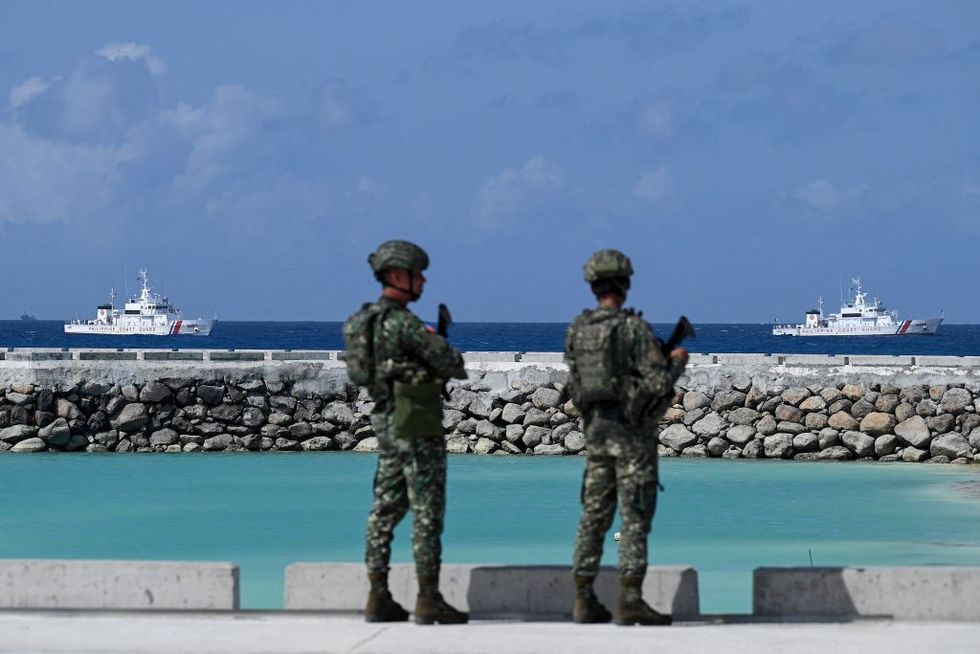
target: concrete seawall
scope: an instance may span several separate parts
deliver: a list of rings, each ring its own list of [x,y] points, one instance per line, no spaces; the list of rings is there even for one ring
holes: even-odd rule
[[[953,622],[980,622],[980,567],[859,567],[850,568],[756,568],[753,583],[753,617],[776,622],[806,619],[836,621],[866,618]],[[231,563],[201,562],[29,560],[0,560],[0,610],[235,611],[239,609],[238,567]],[[443,569],[440,586],[447,600],[483,618],[506,619],[568,620],[574,596],[571,572],[567,566],[511,566],[447,564]],[[358,614],[364,607],[368,586],[363,564],[297,563],[285,569],[285,610]],[[658,610],[670,612],[682,620],[701,620],[697,570],[686,566],[651,566],[643,583],[644,597]],[[394,597],[408,607],[413,606],[416,590],[413,565],[393,565],[390,584]],[[605,604],[615,606],[618,588],[616,570],[604,567],[597,581],[596,592]]]
[[[367,394],[350,384],[339,351],[231,350],[54,350],[17,348],[0,351],[0,451],[157,451],[180,452],[208,451],[371,450],[378,447],[368,420],[373,404]],[[957,462],[970,463],[980,459],[980,357],[753,354],[695,354],[660,425],[659,448],[661,456]],[[447,450],[454,453],[555,455],[581,453],[585,446],[580,414],[563,392],[568,373],[558,352],[465,352],[468,380],[453,383],[444,407]]]

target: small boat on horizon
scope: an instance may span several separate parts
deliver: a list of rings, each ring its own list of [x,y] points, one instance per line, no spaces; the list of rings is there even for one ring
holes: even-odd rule
[[[24,321],[33,322],[38,320],[34,315],[30,313],[25,311],[20,317],[20,321]]]
[[[873,336],[896,335],[934,335],[944,318],[901,320],[896,311],[886,309],[885,305],[876,297],[871,304],[866,301],[867,295],[864,291],[860,278],[853,278],[852,283],[853,297],[846,303],[842,303],[839,313],[832,313],[825,317],[823,313],[823,298],[818,298],[818,308],[806,311],[804,324],[782,324],[774,323],[772,330],[773,336]]]
[[[113,305],[116,295],[113,288],[110,292],[110,302],[98,305],[96,318],[92,320],[76,320],[65,322],[64,329],[65,334],[136,335],[192,335],[205,336],[209,335],[216,320],[196,319],[183,319],[181,310],[171,305],[168,298],[152,291],[149,282],[149,276],[147,270],[139,270],[139,277],[142,283],[141,295],[126,300],[122,312]]]

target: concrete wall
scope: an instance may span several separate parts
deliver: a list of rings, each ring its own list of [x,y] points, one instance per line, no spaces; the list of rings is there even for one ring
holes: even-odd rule
[[[850,618],[864,616],[888,617],[898,620],[945,621],[980,621],[980,568],[930,566],[926,567],[761,568],[754,571],[753,610],[755,615],[774,618]]]
[[[443,565],[440,582],[441,590],[448,603],[477,615],[552,618],[569,618],[574,597],[574,585],[570,567],[562,566]],[[296,563],[286,568],[285,608],[294,610],[363,611],[369,587],[364,566],[360,564],[314,563]],[[657,610],[680,616],[692,616],[700,614],[697,571],[687,566],[658,566],[649,568],[643,586],[646,601]],[[393,565],[388,577],[394,599],[410,610],[414,607],[417,588],[414,566],[410,564]],[[602,602],[611,607],[615,607],[618,597],[618,572],[613,568],[603,568],[596,582],[596,592]]]
[[[238,566],[230,563],[203,562],[53,560],[0,560],[0,609],[118,609],[173,610],[237,610],[239,606],[239,583]]]

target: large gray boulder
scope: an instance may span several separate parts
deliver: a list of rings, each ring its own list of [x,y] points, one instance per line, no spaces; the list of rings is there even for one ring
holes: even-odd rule
[[[322,412],[323,419],[334,424],[342,427],[349,428],[353,423],[355,419],[353,412],[347,404],[339,401],[335,401],[326,406]]]
[[[846,447],[839,445],[835,445],[822,450],[817,455],[817,460],[850,460],[854,458],[854,454]]]
[[[728,429],[726,433],[727,440],[740,445],[744,445],[754,439],[756,431],[752,426],[746,425],[736,425]]]
[[[704,408],[710,406],[711,402],[704,393],[697,391],[688,391],[683,398],[683,406],[686,411],[691,411],[700,408]]]
[[[830,416],[828,422],[828,426],[839,431],[851,431],[859,429],[861,423],[851,415],[843,411],[840,411]]]
[[[680,424],[673,424],[662,430],[659,439],[662,444],[668,446],[677,452],[681,452],[686,448],[698,442],[697,437],[685,427]]]
[[[153,432],[150,437],[150,446],[167,446],[178,443],[180,441],[179,434],[173,429],[166,428]]]
[[[743,406],[745,402],[746,397],[745,393],[733,390],[717,392],[712,401],[711,406],[712,410],[716,412],[722,412],[734,408]]]
[[[764,450],[763,441],[760,439],[755,439],[746,444],[743,448],[742,453],[742,457],[753,459],[763,458],[765,454]]]
[[[8,392],[5,397],[8,402],[17,406],[24,406],[30,403],[33,398],[30,394],[15,392]]]
[[[943,395],[940,404],[941,409],[946,413],[954,415],[963,414],[972,403],[974,399],[968,390],[961,388],[954,388],[946,391]]]
[[[216,405],[220,403],[224,396],[225,389],[223,385],[202,385],[197,387],[197,396],[207,404],[212,405]]]
[[[470,403],[467,409],[472,415],[482,418],[488,418],[493,409],[493,399],[488,393],[478,393],[474,399]]]
[[[893,454],[896,450],[898,446],[898,438],[892,434],[887,434],[876,437],[874,448],[875,456],[879,458]]]
[[[15,444],[27,439],[34,437],[37,433],[37,428],[35,427],[22,424],[17,424],[0,430],[0,441],[11,444]]]
[[[950,414],[942,414],[936,416],[930,417],[926,419],[926,423],[931,432],[935,434],[944,434],[954,429],[956,417]]]
[[[793,435],[785,433],[777,433],[764,438],[764,451],[767,458],[790,458],[793,454]]]
[[[823,450],[840,444],[840,433],[838,430],[828,427],[827,427],[820,430],[818,434],[819,442],[819,448]]]
[[[139,399],[142,402],[149,402],[158,403],[172,396],[172,391],[168,386],[159,382],[154,381],[146,383],[140,392]]]
[[[730,444],[725,438],[719,437],[715,437],[710,439],[706,447],[707,452],[713,457],[721,457],[724,452],[729,448]]]
[[[807,388],[801,387],[792,387],[782,392],[781,397],[784,402],[793,406],[799,406],[802,401],[810,397],[811,393]]]
[[[918,415],[915,415],[902,422],[898,423],[894,428],[894,432],[903,443],[921,449],[928,446],[931,438],[930,432],[927,424],[924,418]]]
[[[809,412],[822,411],[827,407],[827,403],[825,399],[818,395],[814,395],[807,398],[799,404],[799,408],[804,411]]]
[[[727,425],[723,418],[716,412],[712,411],[703,418],[694,423],[692,427],[693,431],[698,435],[710,438],[719,434]]]
[[[554,456],[566,454],[564,448],[559,444],[546,444],[542,443],[534,447],[533,450],[534,455]]]
[[[753,409],[746,407],[740,407],[730,412],[727,417],[728,421],[734,425],[750,425],[760,417],[760,413]]]
[[[11,447],[10,452],[38,452],[46,450],[47,446],[41,438],[33,437],[18,442]]]
[[[476,454],[486,455],[492,453],[498,447],[496,442],[490,438],[482,437],[481,436],[473,446],[473,452]]]
[[[860,431],[874,437],[886,434],[891,433],[896,425],[896,420],[894,416],[890,414],[881,412],[870,412],[861,420],[860,427]]]
[[[819,450],[819,438],[817,434],[807,432],[805,433],[801,433],[793,437],[793,448],[795,452],[811,452]]]
[[[571,453],[577,453],[585,449],[586,445],[586,440],[583,433],[579,431],[571,431],[565,436],[564,443],[564,447]]]
[[[132,402],[125,405],[116,417],[111,419],[110,423],[114,429],[128,433],[133,433],[143,428],[149,421],[149,416],[145,406],[141,403],[137,402]]]
[[[333,445],[332,439],[326,436],[315,436],[305,440],[300,443],[302,449],[306,451],[324,451],[332,449]]]
[[[904,449],[902,453],[902,460],[906,462],[921,462],[925,460],[929,457],[929,452],[913,446],[909,446]]]
[[[513,403],[507,403],[503,408],[501,416],[504,421],[510,424],[522,423],[525,416],[525,412],[519,404]]]
[[[536,425],[527,426],[522,437],[522,441],[527,448],[531,449],[536,448],[540,443],[550,444],[552,429]]]
[[[854,452],[857,457],[866,457],[874,455],[874,451],[875,439],[869,435],[856,431],[845,431],[841,438],[844,445]]]
[[[540,387],[531,394],[529,399],[538,409],[546,409],[560,406],[562,398],[561,393],[557,390],[544,387]]]
[[[937,436],[931,440],[930,447],[930,451],[933,457],[942,455],[954,459],[958,457],[972,457],[973,452],[969,442],[965,437],[957,433],[951,433]]]
[[[775,433],[777,428],[777,423],[774,417],[769,414],[765,414],[755,425],[756,430],[761,434],[765,436]]]
[[[71,429],[67,421],[63,418],[57,418],[56,420],[38,431],[37,436],[43,440],[50,446],[57,447],[65,447],[68,443],[71,437]]]
[[[803,412],[798,408],[788,404],[781,404],[775,408],[774,416],[777,421],[782,421],[793,422],[802,424],[803,420]]]
[[[829,417],[823,413],[807,413],[805,419],[804,424],[807,430],[819,431],[828,425]]]
[[[535,407],[531,407],[526,410],[526,413],[523,422],[524,427],[533,426],[545,426],[550,425],[550,415],[545,411]]]
[[[850,410],[851,415],[855,417],[856,419],[861,420],[868,415],[875,411],[875,407],[874,404],[862,398],[853,404]]]

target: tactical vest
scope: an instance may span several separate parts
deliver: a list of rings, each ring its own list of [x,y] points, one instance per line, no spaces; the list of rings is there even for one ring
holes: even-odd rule
[[[594,311],[580,319],[571,335],[570,344],[576,365],[577,375],[574,386],[577,396],[573,398],[577,406],[584,407],[602,402],[619,401],[623,399],[624,382],[630,371],[622,369],[618,333],[626,319],[626,314],[622,312],[612,313]]]
[[[343,355],[346,364],[348,377],[353,383],[360,385],[368,385],[373,383],[375,370],[374,353],[374,327],[379,317],[385,312],[384,308],[372,303],[365,303],[360,310],[351,315],[343,325],[343,334],[345,349]]]

